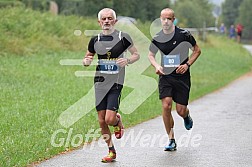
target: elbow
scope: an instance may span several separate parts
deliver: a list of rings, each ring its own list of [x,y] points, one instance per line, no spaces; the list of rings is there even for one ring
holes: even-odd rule
[[[140,58],[140,54],[137,55],[137,60],[141,59]]]
[[[199,57],[200,53],[201,55],[201,51],[200,47],[197,46],[195,51]]]
[[[201,53],[201,49],[199,49],[199,56]]]
[[[198,52],[198,55],[201,55],[201,49],[199,48],[197,52]]]
[[[140,54],[136,52],[135,53],[136,57],[135,55],[135,58],[137,62],[140,58]]]
[[[148,57],[148,58],[150,62],[154,59],[155,59],[153,55],[149,54]]]

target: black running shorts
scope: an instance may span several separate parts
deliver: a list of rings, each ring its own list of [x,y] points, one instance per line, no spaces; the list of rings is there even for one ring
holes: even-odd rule
[[[160,76],[159,79],[159,98],[162,99],[166,97],[172,97],[173,101],[179,104],[184,105],[188,105],[189,95],[191,83],[190,80],[190,76],[179,77],[167,76]]]
[[[97,111],[104,110],[111,110],[117,112],[118,112],[120,101],[121,93],[123,86],[123,85],[118,84],[114,84],[109,91],[99,90],[100,89],[95,89],[96,103],[96,109]],[[102,100],[97,100],[100,99]]]

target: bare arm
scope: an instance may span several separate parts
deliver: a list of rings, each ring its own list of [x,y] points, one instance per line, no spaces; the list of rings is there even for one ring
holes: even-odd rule
[[[92,53],[88,51],[87,51],[84,57],[82,62],[84,66],[89,66],[93,60],[94,54],[95,53]]]
[[[134,46],[132,46],[129,50],[129,51],[131,54],[130,58],[129,59],[129,64],[131,64],[135,62],[140,59],[140,56],[138,52],[137,51],[136,47]]]
[[[155,68],[156,74],[160,75],[164,75],[163,68],[160,64],[157,63],[155,58],[155,54],[150,51],[149,52],[148,56],[150,63],[151,61],[152,66],[156,67]]]
[[[178,73],[182,74],[186,72],[188,70],[189,66],[191,66],[197,59],[200,55],[201,54],[201,50],[197,44],[192,48],[193,53],[192,51],[192,54],[190,56],[188,61],[187,64],[181,65],[177,68],[176,73]]]
[[[128,49],[131,54],[132,55],[128,58],[120,58],[117,60],[117,64],[118,64],[122,67],[127,66],[125,65],[131,64],[137,61],[138,59],[139,61],[140,56],[138,52],[137,51],[136,47],[134,46],[133,46],[129,49]]]
[[[188,61],[189,65],[192,65],[197,59],[200,55],[201,54],[201,50],[197,44],[192,48],[192,52],[193,51]]]

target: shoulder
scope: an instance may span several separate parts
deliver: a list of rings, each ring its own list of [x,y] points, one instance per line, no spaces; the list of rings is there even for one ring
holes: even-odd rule
[[[196,41],[192,34],[191,34],[189,30],[184,29],[180,28],[177,29],[178,33],[176,34],[180,34],[179,35],[178,39],[179,38],[183,41],[189,42],[191,46],[195,46],[196,45]]]
[[[97,41],[98,37],[98,35],[94,35],[96,36],[92,36],[90,40],[90,42],[94,42]]]
[[[155,35],[152,40],[153,41],[159,41],[162,37],[163,39],[164,34],[162,30],[160,31],[156,34]]]
[[[188,37],[192,36],[189,30],[184,29],[177,27],[176,28],[176,32],[187,37]]]
[[[118,33],[120,34],[121,32],[121,36],[120,40],[121,38],[124,42],[126,40],[130,42],[131,43],[132,43],[132,39],[130,35],[129,34],[125,32],[119,31]],[[120,35],[119,34],[119,36],[120,36]]]
[[[124,37],[128,38],[129,37],[131,36],[129,34],[125,32],[119,31],[118,32],[119,35],[120,33],[121,32],[121,36]]]

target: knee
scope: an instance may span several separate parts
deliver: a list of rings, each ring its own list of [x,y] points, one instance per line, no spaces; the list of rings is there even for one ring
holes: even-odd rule
[[[108,118],[106,118],[105,121],[106,124],[112,126],[114,125],[116,120],[114,118],[110,117]]]
[[[99,122],[100,126],[105,126],[106,124],[106,123],[105,119],[99,119]]]
[[[172,103],[168,102],[169,103],[163,103],[162,106],[164,111],[171,111],[172,109]]]
[[[177,107],[177,109],[176,109],[178,114],[183,117],[186,116],[187,110],[187,108],[185,107]]]

